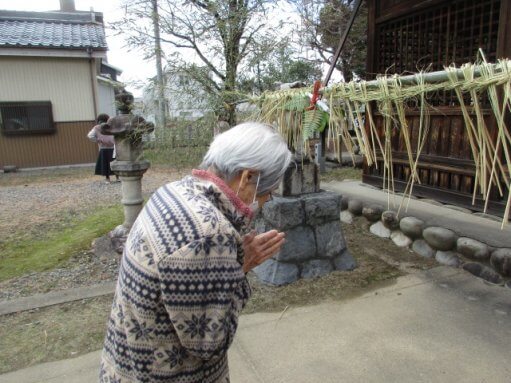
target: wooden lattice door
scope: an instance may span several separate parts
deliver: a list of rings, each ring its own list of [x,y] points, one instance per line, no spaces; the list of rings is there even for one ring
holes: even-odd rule
[[[461,64],[475,61],[480,47],[484,51],[487,59],[492,62],[501,57],[510,56],[511,44],[505,36],[510,30],[511,2],[498,0],[413,1],[406,0],[374,0],[368,2],[369,14],[368,73],[408,74],[423,70],[434,71],[452,63]],[[428,103],[432,105],[429,134],[419,162],[419,172],[421,184],[414,187],[414,194],[448,203],[480,210],[484,204],[480,197],[472,207],[472,196],[474,188],[475,169],[461,111],[455,94],[450,92],[440,92],[428,96]],[[405,147],[402,137],[397,129],[392,140],[394,177],[396,189],[403,190],[410,174]],[[380,156],[378,168],[365,166],[363,178],[364,182],[382,187],[383,173],[382,161]],[[417,145],[417,134],[419,123],[419,112],[409,105],[407,117],[415,151]],[[494,189],[489,205],[489,212],[502,215],[506,196],[500,196]],[[483,112],[490,130],[495,129],[487,101],[483,100]],[[382,133],[382,118],[375,113],[374,120]]]

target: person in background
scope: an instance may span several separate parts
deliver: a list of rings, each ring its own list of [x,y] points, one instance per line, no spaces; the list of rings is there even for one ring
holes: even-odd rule
[[[110,135],[103,135],[101,132],[101,124],[107,122],[110,117],[106,114],[99,114],[96,120],[97,125],[93,127],[87,136],[90,140],[97,143],[99,147],[99,152],[95,169],[95,174],[105,176],[105,183],[111,183],[110,177],[113,173],[110,166],[110,162],[115,158],[115,146],[114,137]],[[120,182],[118,177],[116,174],[116,182]]]
[[[129,233],[123,254],[101,361],[100,382],[228,383],[229,379],[227,352],[237,329],[239,315],[252,293],[246,275],[252,269],[277,253],[285,242],[284,233],[273,230],[259,234],[249,230],[251,221],[259,208],[271,198],[291,160],[291,154],[283,138],[270,126],[251,122],[236,126],[216,137],[204,158],[200,170],[194,170],[191,175],[162,187],[155,192],[142,210]]]

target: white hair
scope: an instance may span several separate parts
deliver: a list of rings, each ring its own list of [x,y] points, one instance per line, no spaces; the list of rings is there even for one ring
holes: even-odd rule
[[[269,192],[277,187],[280,180],[291,161],[292,155],[282,137],[271,126],[255,122],[247,122],[238,125],[217,136],[211,144],[200,166],[205,169],[212,168],[218,176],[227,181],[231,180],[244,170],[252,170],[261,172],[257,191],[259,195]]]

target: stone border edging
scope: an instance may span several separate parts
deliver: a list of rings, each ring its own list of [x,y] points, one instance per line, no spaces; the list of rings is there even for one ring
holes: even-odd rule
[[[340,218],[343,223],[352,224],[354,216],[364,216],[371,224],[369,231],[376,236],[392,240],[396,246],[409,248],[416,253],[424,257],[435,258],[438,263],[456,268],[460,267],[478,277],[492,284],[511,287],[511,248],[494,248],[484,243],[468,237],[461,237],[452,230],[438,226],[426,226],[424,221],[412,216],[398,217],[395,211],[389,210],[384,211],[383,207],[375,203],[365,204],[360,199],[343,197],[341,204],[342,209]]]
[[[0,316],[34,309],[46,307],[59,304],[111,294],[115,291],[116,282],[109,282],[107,283],[87,286],[64,290],[56,291],[44,294],[39,294],[27,297],[0,302]]]

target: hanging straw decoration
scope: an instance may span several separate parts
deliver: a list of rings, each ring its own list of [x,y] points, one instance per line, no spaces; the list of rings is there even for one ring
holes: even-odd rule
[[[431,106],[427,103],[428,95],[440,92],[452,92],[458,100],[470,149],[475,166],[473,201],[479,196],[485,201],[485,212],[487,208],[491,190],[496,189],[501,197],[507,198],[502,226],[508,221],[511,209],[511,134],[505,123],[505,115],[511,112],[511,61],[506,59],[493,64],[487,63],[481,51],[482,62],[475,64],[465,64],[460,67],[450,66],[441,71],[429,73],[422,72],[409,76],[378,76],[376,80],[335,84],[322,90],[323,102],[328,103],[328,137],[333,139],[337,156],[340,161],[340,149],[338,141],[340,136],[353,159],[354,145],[358,145],[369,166],[377,166],[380,160],[383,166],[383,188],[387,191],[389,207],[391,202],[390,195],[395,192],[392,147],[392,138],[398,135],[403,141],[409,169],[408,179],[404,194],[410,196],[416,183],[421,183],[418,170],[419,160],[429,133]],[[257,101],[260,107],[256,119],[276,125],[292,150],[311,157],[308,141],[311,132],[304,132],[304,125],[310,129],[304,118],[304,111],[309,105],[310,87],[265,93]],[[417,137],[411,135],[406,114],[412,104],[420,113]],[[482,100],[489,100],[490,112],[496,123],[496,132],[490,131],[487,123],[489,116],[483,114]],[[381,126],[377,126],[373,118],[373,111],[381,116]],[[356,144],[349,131],[355,132]]]

